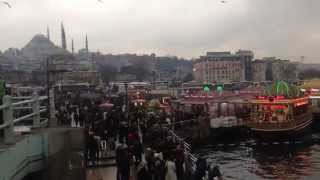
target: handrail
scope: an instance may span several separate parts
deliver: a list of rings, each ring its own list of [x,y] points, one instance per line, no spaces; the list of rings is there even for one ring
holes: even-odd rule
[[[24,116],[22,116],[13,120],[15,124],[16,123],[20,121],[34,116],[35,115],[37,115],[39,113],[45,112],[48,110],[46,109],[42,109],[40,110],[38,111],[40,112],[35,112],[28,114]]]
[[[39,99],[39,101],[48,99],[48,96],[40,96]]]
[[[34,115],[39,114],[37,112],[33,112],[33,113],[28,114],[24,116],[22,116],[13,120],[14,123],[16,123],[23,120],[34,116]]]
[[[28,103],[32,103],[36,101],[35,99],[31,99],[27,100],[21,101],[13,103],[12,102],[12,106],[16,106]],[[39,96],[39,101],[47,99],[47,96],[41,96],[40,98]]]
[[[48,123],[48,119],[47,118],[43,121],[41,121],[40,113],[47,112],[47,106],[40,106],[40,102],[47,99],[48,98],[47,96],[43,96],[39,97],[38,95],[31,96],[32,99],[25,99],[30,97],[11,97],[7,95],[3,97],[3,105],[0,105],[0,109],[3,113],[4,122],[0,125],[0,130],[4,130],[4,142],[7,143],[14,143],[14,132],[13,128],[14,124],[15,124],[23,120],[32,120],[33,122],[33,127],[40,127]],[[13,114],[15,109],[16,110],[21,110],[24,109],[32,109],[33,112],[20,117],[14,118]],[[19,100],[21,99],[23,101],[13,102],[12,104],[12,100]],[[33,106],[28,105],[24,105],[29,103],[33,104],[31,105]],[[33,119],[28,119],[31,118]]]
[[[31,106],[28,106],[24,107],[15,107],[12,109],[17,110],[29,109],[33,109],[32,108]],[[46,106],[40,106],[40,109],[46,108]]]
[[[35,101],[34,99],[29,99],[31,100],[27,100],[16,102],[17,103],[12,103],[12,106],[16,106],[24,104],[36,102]]]
[[[8,105],[6,104],[2,104],[4,105],[0,105],[0,110],[2,110],[8,107]]]
[[[185,155],[187,155],[190,159],[192,161],[191,164],[192,171],[195,171],[196,167],[196,163],[198,160],[198,158],[194,155],[191,153],[191,145],[184,141],[184,139],[180,137],[171,130],[169,128],[165,127],[163,128],[168,131],[171,135],[172,136],[176,139],[181,143],[182,142],[184,147],[184,151]]]
[[[0,125],[0,129],[6,128],[6,127],[10,125],[8,122],[6,123],[4,123]]]
[[[31,96],[21,96],[17,97],[13,97],[11,98],[15,100],[26,99],[31,99],[33,97]]]
[[[186,123],[190,122],[194,122],[198,119],[192,119],[188,120],[185,120],[176,122],[169,124],[167,124],[161,125],[167,128],[173,125],[180,124],[180,125]]]

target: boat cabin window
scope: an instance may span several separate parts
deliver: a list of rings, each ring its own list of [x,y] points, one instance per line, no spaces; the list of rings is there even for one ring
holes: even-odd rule
[[[257,104],[256,106],[255,104],[253,109],[255,113],[255,117],[253,117],[254,121],[264,123],[275,123],[284,122],[289,120],[289,109],[287,104],[282,105],[280,104]]]

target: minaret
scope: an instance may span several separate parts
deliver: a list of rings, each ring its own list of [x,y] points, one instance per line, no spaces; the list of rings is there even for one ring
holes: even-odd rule
[[[89,53],[88,44],[88,39],[86,34],[86,40],[85,44],[86,52]]]
[[[72,51],[72,54],[74,54],[74,40],[72,38],[71,46],[72,50],[71,48]]]
[[[49,27],[47,27],[47,37],[50,41],[50,34]]]
[[[62,21],[61,24],[61,39],[62,47],[63,49],[67,49],[66,41],[66,37],[64,27]]]

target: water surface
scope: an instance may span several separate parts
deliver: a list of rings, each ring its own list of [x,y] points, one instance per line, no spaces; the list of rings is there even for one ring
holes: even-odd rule
[[[293,140],[288,140],[279,142],[275,141],[271,142],[260,142],[258,143],[252,140],[245,140],[238,142],[232,142],[205,146],[196,150],[195,153],[198,155],[206,158],[208,162],[219,165],[225,179],[305,179],[316,180],[320,179],[320,134],[312,134],[304,137],[304,138]]]

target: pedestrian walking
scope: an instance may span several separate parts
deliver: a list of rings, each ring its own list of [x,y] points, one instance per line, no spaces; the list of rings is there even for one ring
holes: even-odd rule
[[[137,180],[152,180],[152,175],[150,171],[145,162],[141,161],[138,166],[137,171]]]
[[[215,167],[210,166],[209,169],[209,176],[208,180],[215,180],[215,179],[219,180],[223,180],[222,175],[218,166],[213,166]]]
[[[176,156],[175,160],[176,170],[177,180],[184,180],[184,153],[182,147],[181,149],[181,145],[180,144],[177,148],[176,152]]]
[[[128,148],[126,145],[120,145],[117,149],[116,155],[117,171],[117,180],[129,180],[130,174],[130,160]]]
[[[205,177],[206,174],[207,164],[206,160],[202,158],[199,158],[196,163],[196,172],[195,170],[194,180],[200,180],[204,177]]]
[[[165,180],[177,180],[176,171],[175,163],[173,162],[172,158],[168,158],[166,161],[165,166],[166,171]]]
[[[140,163],[142,161],[142,157],[143,149],[141,142],[138,140],[136,140],[133,147],[133,154],[135,158],[135,163],[136,165]]]
[[[99,147],[97,146],[99,146],[96,140],[92,131],[89,131],[89,134],[87,142],[88,152],[89,150],[88,155],[89,155],[88,159],[89,157],[89,162],[91,162],[94,166],[96,163],[97,159],[97,155]]]
[[[154,176],[155,180],[165,180],[166,170],[166,164],[164,160],[163,161],[163,157],[162,153],[157,153],[155,156],[155,174]]]

